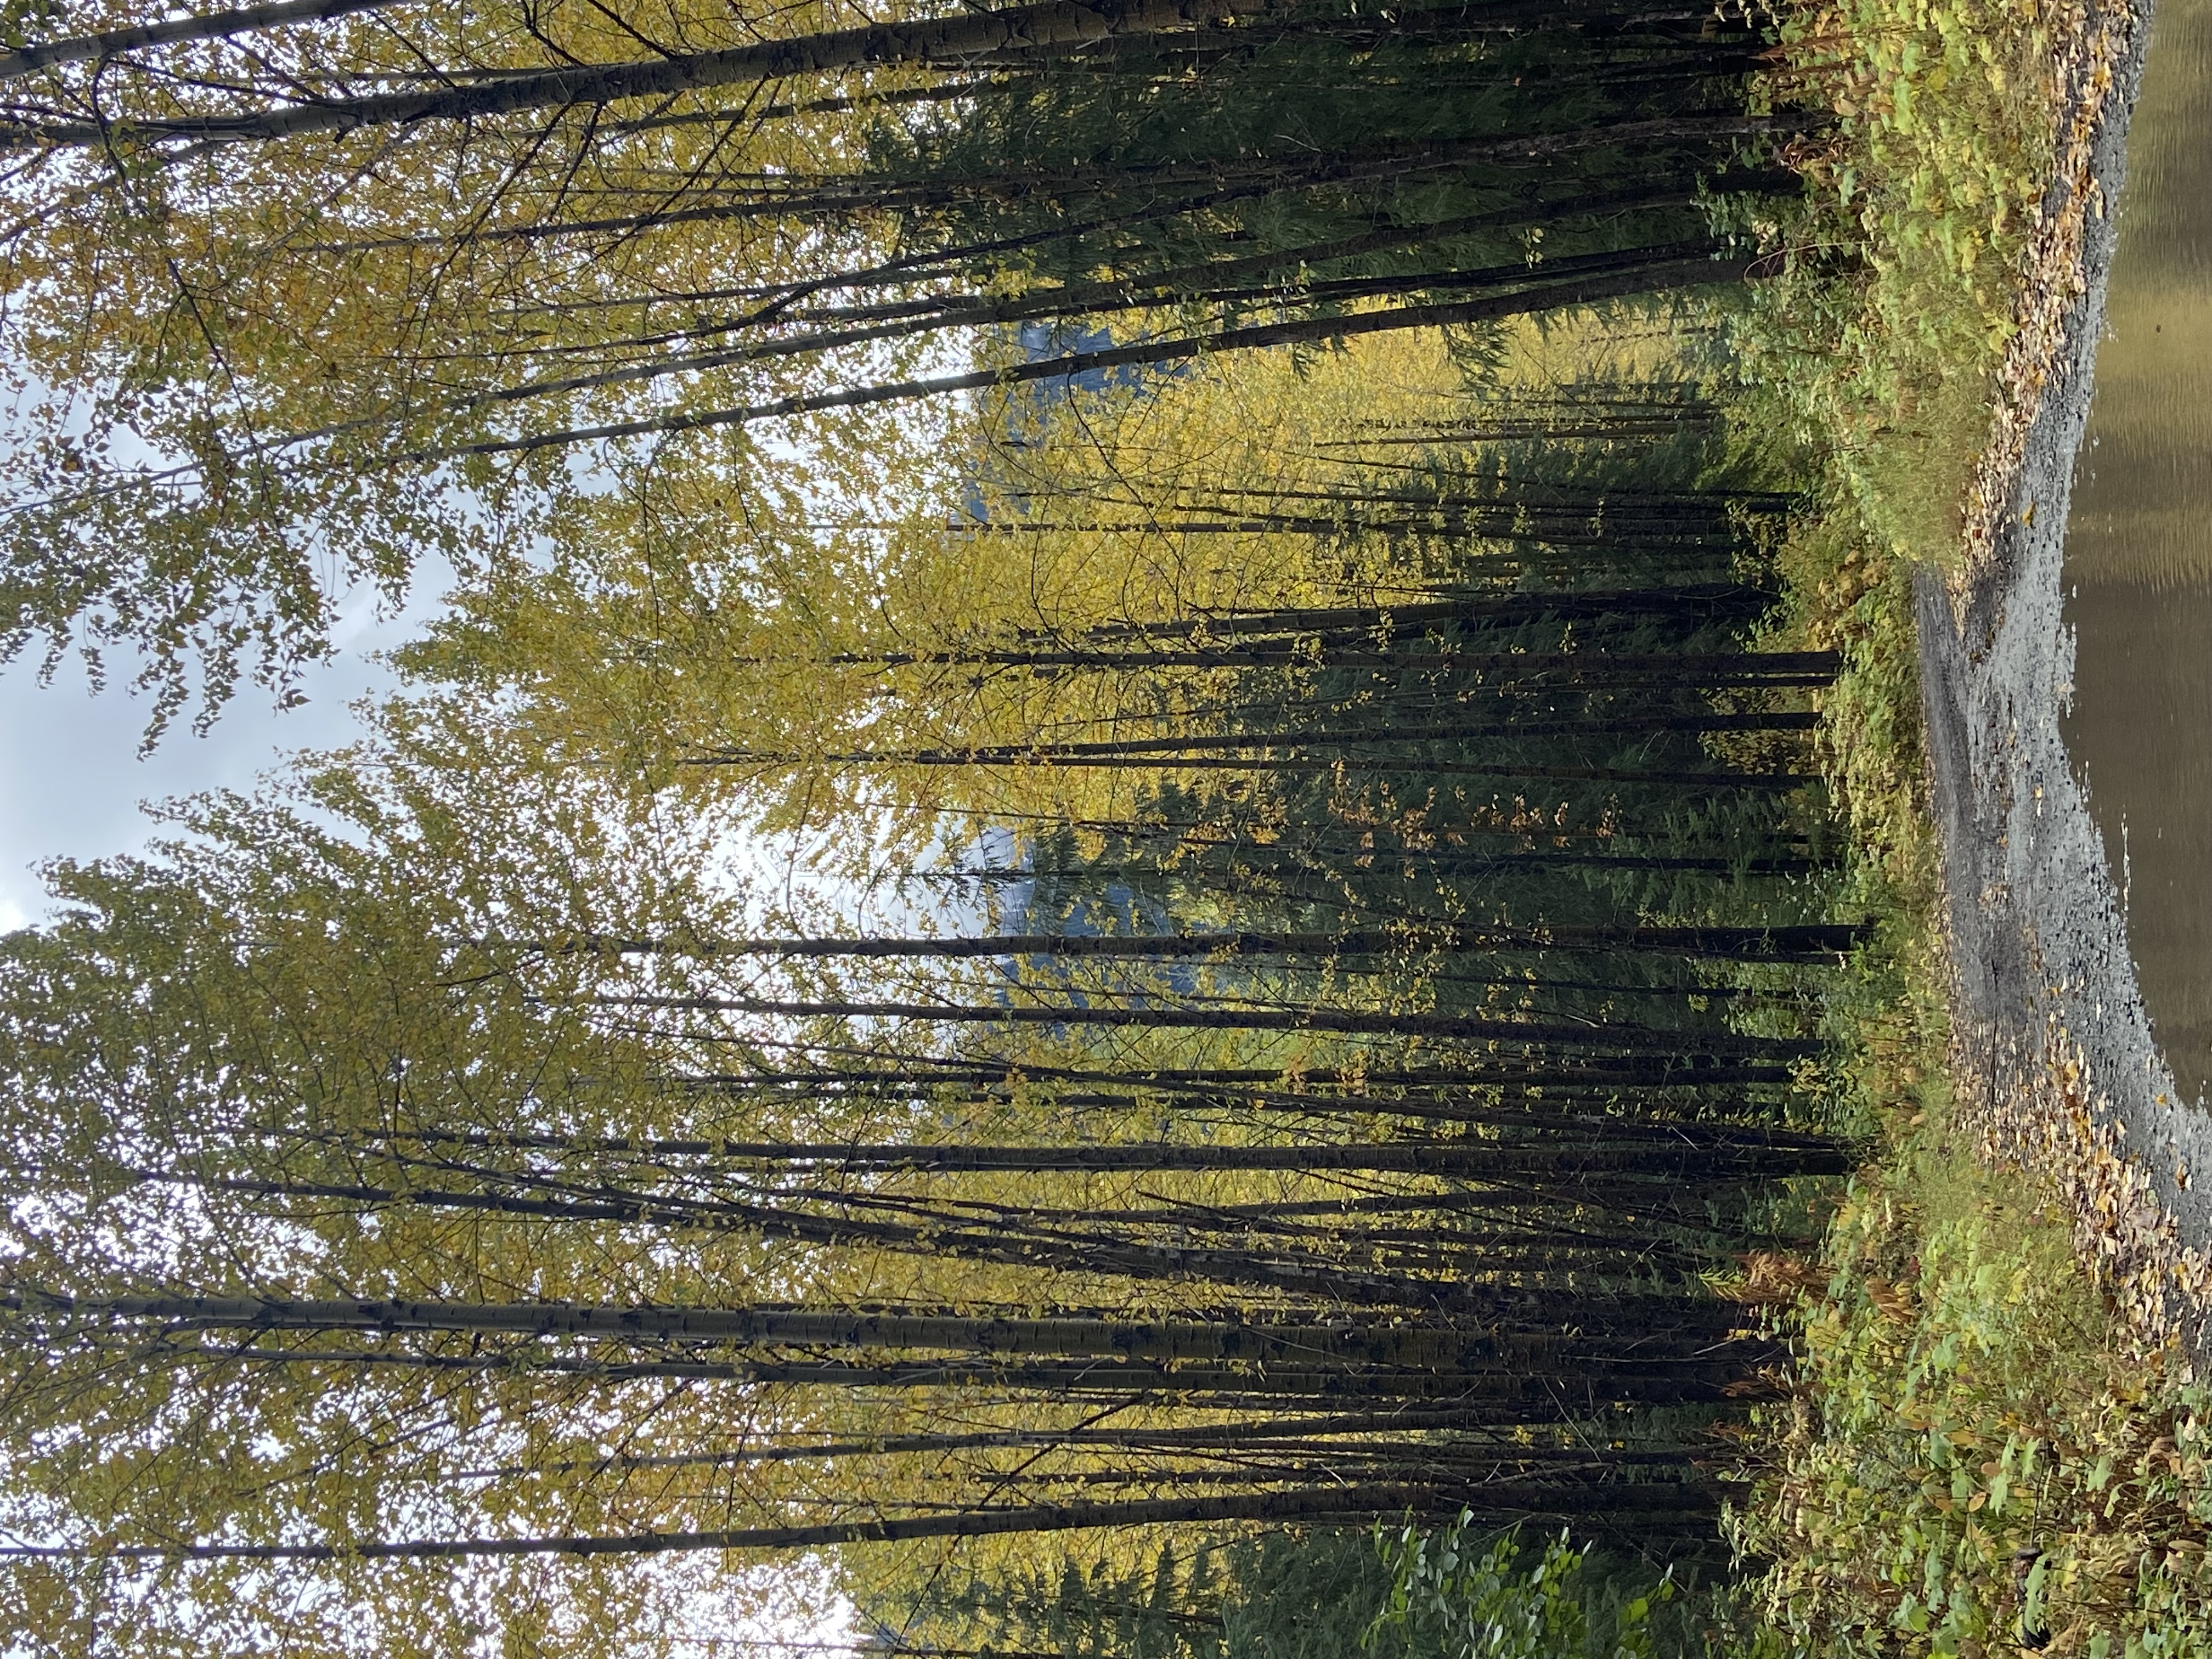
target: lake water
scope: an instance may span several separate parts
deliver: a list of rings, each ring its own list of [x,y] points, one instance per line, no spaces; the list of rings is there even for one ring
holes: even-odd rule
[[[2132,121],[2107,316],[2066,544],[2069,618],[2079,636],[2074,703],[2065,735],[2124,899],[2130,940],[2152,1027],[2185,1091],[2212,1093],[2212,0],[2158,0],[2140,101]]]

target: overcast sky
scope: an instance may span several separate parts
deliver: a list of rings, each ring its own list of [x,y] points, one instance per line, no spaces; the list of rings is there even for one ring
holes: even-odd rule
[[[49,687],[38,684],[35,657],[0,670],[0,929],[37,920],[48,904],[32,866],[59,854],[85,859],[131,850],[143,844],[149,830],[139,803],[221,787],[245,787],[288,752],[342,743],[353,733],[349,701],[391,682],[368,654],[405,636],[421,611],[380,622],[366,595],[346,606],[334,635],[339,655],[306,678],[307,706],[279,714],[260,687],[241,688],[206,738],[192,736],[187,719],[178,721],[155,753],[143,761],[136,755],[149,705],[113,684],[95,697],[75,663],[65,665]],[[112,679],[128,681],[125,667]]]

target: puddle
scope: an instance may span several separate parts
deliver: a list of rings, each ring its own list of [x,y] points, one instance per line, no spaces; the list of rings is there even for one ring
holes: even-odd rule
[[[2186,1095],[2212,1094],[2212,0],[2160,0],[2128,144],[2128,170],[2087,433],[2078,465],[2065,551],[2066,618],[2078,633],[2074,701],[2064,737],[2124,897],[2130,941],[2154,1033]]]

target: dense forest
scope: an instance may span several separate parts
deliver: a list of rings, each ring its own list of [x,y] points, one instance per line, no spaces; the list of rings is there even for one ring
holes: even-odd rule
[[[1814,124],[1758,91],[1769,41],[1741,15],[1628,3],[1072,0],[984,9],[288,0],[222,13],[18,8],[0,62],[6,342],[21,390],[0,479],[12,648],[136,676],[156,740],[238,696],[291,696],[352,588],[452,587],[350,750],[307,757],[255,792],[179,802],[147,855],[51,867],[53,916],[1,942],[0,1522],[6,1620],[25,1652],[535,1655],[801,1650],[1085,1659],[1655,1651],[1681,1584],[1720,1570],[1738,1424],[1787,1365],[1759,1286],[1808,1247],[1858,1150],[1823,1109],[1828,986],[1863,942],[1813,741],[1841,656],[1782,640],[1777,561],[1804,482],[1737,418],[1719,323],[1762,273],[1759,204],[1796,191],[1790,147]]]

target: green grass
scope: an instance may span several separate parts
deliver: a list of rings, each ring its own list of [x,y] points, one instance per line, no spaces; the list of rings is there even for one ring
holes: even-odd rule
[[[1778,67],[1765,85],[1767,103],[1823,114],[1832,125],[1796,143],[1790,158],[1809,183],[1802,203],[1753,227],[1772,252],[1771,268],[1733,343],[1744,383],[1762,403],[1762,430],[1789,430],[1820,456],[1832,512],[1872,558],[1946,562],[1958,543],[1959,506],[1984,441],[2003,349],[2013,331],[2017,277],[2053,156],[2057,91],[2051,80],[2054,19],[2040,0],[1846,0],[1844,3],[1782,9],[1777,22]]]
[[[2212,1581],[2203,1547],[2212,1512],[2212,1392],[2175,1383],[2159,1353],[2132,1350],[2071,1250],[2068,1218],[2021,1177],[1987,1169],[1951,1129],[1942,1079],[1929,1077],[1884,1159],[1854,1178],[1832,1222],[1820,1267],[1828,1276],[1794,1322],[1802,1366],[1788,1399],[1759,1413],[1760,1493],[1735,1519],[1739,1547],[1771,1565],[1750,1598],[1784,1651],[1815,1656],[1990,1654],[2046,1632],[2046,1655],[2140,1659],[2212,1652]]]

